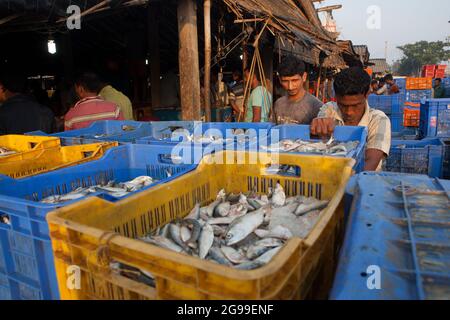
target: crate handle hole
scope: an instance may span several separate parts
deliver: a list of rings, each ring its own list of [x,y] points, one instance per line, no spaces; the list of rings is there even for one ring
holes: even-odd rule
[[[266,165],[266,173],[268,174],[284,176],[293,177],[301,177],[301,167],[296,165],[291,165],[283,164],[285,165],[279,164],[275,164],[277,165]]]
[[[367,277],[368,274],[365,272],[361,272],[360,276],[361,275],[363,277]]]

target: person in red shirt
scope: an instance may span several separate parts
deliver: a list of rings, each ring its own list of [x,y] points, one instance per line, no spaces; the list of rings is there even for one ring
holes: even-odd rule
[[[111,102],[108,102],[101,98],[98,94],[101,88],[101,82],[98,76],[94,73],[90,72],[86,72],[77,77],[75,84],[75,91],[80,99],[67,113],[64,118],[65,127],[65,131],[84,128],[89,126],[92,122],[103,120],[124,120],[124,116],[117,105]]]

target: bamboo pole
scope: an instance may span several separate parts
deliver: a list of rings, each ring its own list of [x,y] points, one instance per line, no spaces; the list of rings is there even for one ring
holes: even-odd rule
[[[211,102],[210,97],[211,75],[211,56],[212,52],[211,45],[211,0],[204,0],[204,35],[205,49],[204,86],[204,93],[205,113],[206,121],[209,122],[211,121]]]

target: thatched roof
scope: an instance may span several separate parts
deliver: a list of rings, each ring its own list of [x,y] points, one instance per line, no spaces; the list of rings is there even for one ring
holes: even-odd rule
[[[342,50],[335,39],[335,35],[325,30],[322,26],[313,4],[310,0],[301,0],[296,2],[291,0],[223,0],[236,15],[239,21],[245,21],[254,22],[255,19],[261,23],[267,23],[267,27],[273,34],[277,36],[277,49],[299,55],[302,59],[311,64],[318,65],[325,61],[328,56],[327,64],[331,67],[335,66],[339,67],[346,66],[341,54]]]

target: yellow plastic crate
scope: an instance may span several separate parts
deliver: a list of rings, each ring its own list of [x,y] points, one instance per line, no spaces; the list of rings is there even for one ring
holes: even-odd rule
[[[4,135],[0,137],[0,146],[17,152],[16,154],[4,156],[0,156],[0,163],[5,162],[11,161],[15,161],[18,155],[22,155],[27,152],[37,150],[55,147],[60,147],[60,139],[57,137],[33,136],[16,135]]]
[[[255,157],[255,153],[226,151],[215,154],[218,158],[226,156],[227,164],[206,164],[213,156],[206,156],[195,170],[175,180],[114,203],[99,198],[93,197],[55,211],[47,215],[54,254],[54,258],[61,299],[298,299],[308,297],[313,290],[319,290],[324,297],[331,287],[333,274],[327,274],[320,280],[322,273],[334,270],[339,244],[343,236],[343,220],[344,216],[342,200],[347,182],[352,173],[354,159],[285,154],[279,154],[279,164],[286,164],[300,167],[301,176],[297,177],[269,174],[266,169],[270,165],[276,163],[270,158],[260,159],[257,164],[242,164],[237,159]],[[256,270],[238,270],[193,257],[163,249],[136,239],[177,218],[186,216],[198,201],[204,206],[214,200],[218,191],[223,188],[228,192],[244,192],[256,189],[258,193],[266,194],[270,186],[274,186],[277,182],[281,183],[287,196],[302,195],[331,200],[314,228],[304,240],[297,238],[290,239],[270,263]],[[129,279],[111,272],[108,264],[112,261],[117,261],[152,273],[155,278],[155,288]],[[74,266],[79,266],[80,276],[80,289],[69,288],[67,283],[74,283]]]
[[[112,147],[118,146],[118,142],[108,142],[104,143],[99,143],[73,146],[46,148],[48,149],[39,149],[15,155],[11,155],[11,159],[15,161],[0,162],[0,174],[6,175],[15,178],[22,178],[62,168],[94,160],[102,157],[106,150]]]

